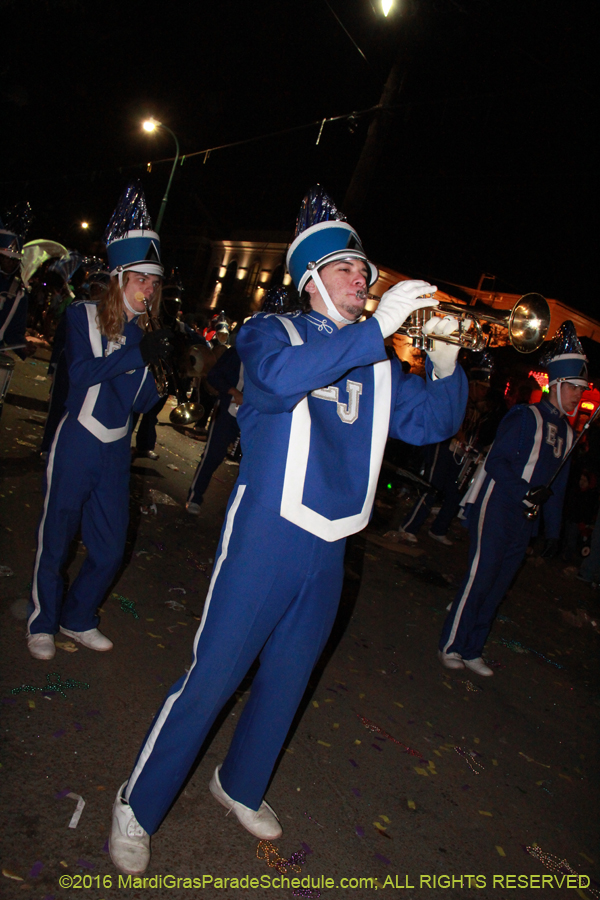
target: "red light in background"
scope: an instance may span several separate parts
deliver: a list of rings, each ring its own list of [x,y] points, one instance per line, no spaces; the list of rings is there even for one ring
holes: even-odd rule
[[[534,378],[542,391],[548,387],[548,377],[547,373],[543,372],[530,371],[528,376]]]

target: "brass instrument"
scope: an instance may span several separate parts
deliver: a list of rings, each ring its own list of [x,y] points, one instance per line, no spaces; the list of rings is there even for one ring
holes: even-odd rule
[[[155,363],[150,363],[149,368],[155,380],[158,394],[162,397],[169,393],[169,380],[174,387],[178,405],[170,412],[170,420],[173,424],[182,425],[192,425],[202,417],[204,410],[202,406],[182,398],[181,386],[173,368],[162,359]],[[143,302],[147,315],[147,331],[158,331],[162,326],[160,320],[152,316],[150,305],[141,292],[136,292],[135,299]]]
[[[480,351],[487,348],[488,342],[481,325],[482,321],[508,329],[509,342],[517,351],[525,354],[535,351],[544,342],[550,323],[550,310],[547,302],[543,296],[537,293],[528,293],[520,298],[510,310],[494,309],[484,304],[470,307],[455,303],[443,301],[437,306],[416,310],[396,332],[411,337],[414,346],[420,349],[430,349],[434,340],[461,346],[467,350]],[[438,312],[456,317],[459,321],[458,330],[446,335],[429,336],[423,333],[423,324]],[[382,298],[363,290],[358,290],[355,295],[360,299],[370,299],[378,300]]]
[[[157,391],[160,397],[164,396],[168,393],[170,369],[162,359],[157,362],[150,363],[148,367],[155,380]],[[139,291],[134,295],[135,299],[143,303],[146,310],[147,318],[146,330],[150,332],[160,330],[162,326],[159,320],[152,316],[150,305],[142,293]]]

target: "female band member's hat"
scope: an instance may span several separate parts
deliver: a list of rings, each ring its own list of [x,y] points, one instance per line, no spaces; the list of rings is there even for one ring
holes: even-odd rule
[[[147,208],[144,192],[140,181],[136,180],[127,186],[123,193],[107,227],[104,237],[107,248],[108,262],[111,275],[121,275],[126,271],[133,271],[162,276],[164,272],[160,259],[160,239],[158,233],[152,230],[152,224]]]
[[[561,324],[548,349],[540,359],[540,365],[548,369],[548,386],[565,381],[578,386],[588,387],[587,358],[577,335],[573,321],[567,320]]]
[[[369,269],[369,286],[377,281],[379,274],[376,266],[368,260],[357,233],[351,225],[344,221],[344,217],[321,186],[317,185],[310,190],[303,200],[296,224],[295,238],[288,251],[286,259],[288,270],[297,289],[301,292],[315,269],[319,269],[328,264],[339,260],[353,258],[363,260]]]

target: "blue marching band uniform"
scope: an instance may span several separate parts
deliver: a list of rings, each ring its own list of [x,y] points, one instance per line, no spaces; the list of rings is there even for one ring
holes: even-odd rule
[[[263,796],[295,713],[334,622],[342,586],[345,538],[368,524],[388,433],[414,443],[433,443],[456,432],[466,405],[466,378],[452,356],[451,374],[436,379],[429,361],[427,379],[404,374],[398,361],[386,357],[380,321],[374,318],[338,329],[334,318],[342,318],[331,301],[316,269],[340,259],[362,260],[371,285],[378,272],[367,260],[356,232],[348,224],[333,220],[307,224],[288,252],[288,266],[299,290],[311,277],[327,297],[328,315],[318,312],[282,316],[259,313],[243,326],[235,343],[244,368],[244,401],[238,412],[243,452],[238,481],[231,495],[189,671],[171,688],[145,739],[132,772],[116,798],[109,847],[114,864],[124,872],[143,872],[149,861],[149,834],[156,831],[181,787],[215,719],[257,657],[261,663],[225,761],[214,773],[209,790],[256,837],[275,839],[282,833],[279,822]],[[433,302],[413,297],[429,292],[424,282],[410,282],[414,308]]]
[[[70,381],[65,413],[57,429],[48,456],[45,480],[45,499],[39,527],[31,594],[34,609],[28,621],[28,641],[31,654],[44,660],[54,656],[53,636],[59,629],[73,636],[94,632],[99,620],[96,611],[122,560],[129,517],[129,490],[131,419],[132,411],[145,412],[158,401],[158,392],[139,347],[145,336],[135,317],[125,322],[118,340],[109,340],[100,332],[96,303],[81,302],[70,305],[66,312],[66,357]],[[161,275],[158,235],[147,228],[127,231],[107,245],[111,275],[118,275],[121,286],[124,271],[145,272]],[[64,601],[62,570],[70,545],[79,527],[88,554]],[[110,649],[112,643],[102,635],[93,649]]]
[[[538,519],[527,518],[526,514],[536,500],[531,498],[538,486],[547,485],[573,443],[573,432],[561,403],[560,384],[567,382],[583,389],[587,386],[586,359],[572,325],[569,321],[563,324],[548,355],[549,387],[556,385],[557,399],[554,403],[547,399],[533,405],[516,405],[503,419],[484,465],[464,499],[470,539],[468,568],[444,624],[439,643],[439,659],[447,668],[471,668],[480,675],[491,676],[494,671],[482,661],[482,652],[499,605],[521,565],[531,538],[537,533]],[[542,498],[545,535],[547,540],[558,540],[561,528],[562,507],[569,469],[568,462],[553,483],[547,499]]]
[[[96,318],[96,304],[82,301],[68,307],[66,353],[70,384],[65,415],[59,425],[48,456],[43,514],[38,531],[38,544],[32,587],[34,610],[29,621],[29,633],[55,633],[62,627],[79,633],[97,627],[99,621],[96,611],[122,560],[128,522],[131,422],[131,411],[145,412],[157,402],[158,397],[154,381],[145,364],[138,346],[144,335],[135,318],[124,326],[121,345],[110,349],[107,340],[100,332]],[[63,577],[61,571],[71,542],[80,525],[87,556],[63,603]]]

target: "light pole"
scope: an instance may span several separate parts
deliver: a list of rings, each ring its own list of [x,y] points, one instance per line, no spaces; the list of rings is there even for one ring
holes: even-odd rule
[[[392,123],[396,115],[396,109],[408,66],[410,62],[409,43],[410,15],[403,17],[403,29],[398,34],[398,44],[395,57],[380,98],[377,111],[371,120],[361,154],[353,173],[342,206],[346,215],[353,222],[359,218],[367,203],[372,179],[379,164]],[[382,0],[381,8],[385,18],[394,9],[394,3],[389,0]]]
[[[179,143],[176,135],[169,127],[158,121],[153,118],[150,118],[143,122],[143,128],[146,132],[150,133],[154,131],[158,128],[162,128],[172,136],[176,145],[176,153],[168,182],[161,204],[155,227],[157,233],[160,233],[160,229],[162,222],[166,206],[171,185],[179,158],[180,152]]]

